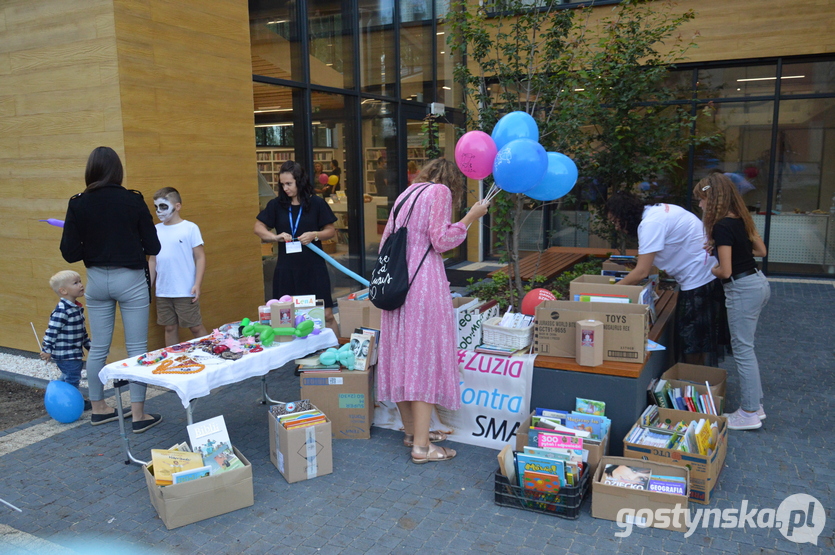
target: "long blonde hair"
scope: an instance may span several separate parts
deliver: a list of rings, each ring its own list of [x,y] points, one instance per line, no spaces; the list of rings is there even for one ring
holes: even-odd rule
[[[413,183],[421,183],[428,182],[444,184],[451,190],[453,199],[453,206],[456,206],[461,200],[464,194],[466,183],[464,176],[453,162],[441,158],[429,161],[422,167],[417,176],[413,179]]]
[[[747,236],[753,242],[760,236],[751,216],[736,186],[730,178],[720,172],[715,172],[700,180],[694,187],[694,197],[700,200],[705,200],[706,204],[702,218],[709,243],[713,245],[713,229],[716,222],[732,213],[743,220]]]

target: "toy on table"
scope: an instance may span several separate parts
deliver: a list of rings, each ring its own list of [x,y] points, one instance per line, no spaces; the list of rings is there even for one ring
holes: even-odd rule
[[[338,349],[333,348],[329,348],[319,356],[319,362],[324,365],[335,365],[337,362],[349,370],[354,370],[355,356],[353,352],[350,348],[350,344],[347,343]]]
[[[258,323],[252,323],[248,318],[244,318],[241,322],[242,329],[241,336],[250,336],[258,334],[262,345],[268,347],[272,344],[276,335],[292,335],[296,337],[302,338],[306,337],[312,333],[314,328],[314,321],[306,321],[298,325],[297,327],[273,328],[267,325]]]

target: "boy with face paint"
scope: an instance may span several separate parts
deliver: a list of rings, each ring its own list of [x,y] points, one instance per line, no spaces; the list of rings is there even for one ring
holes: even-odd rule
[[[202,237],[198,226],[180,217],[182,202],[179,192],[171,187],[165,187],[156,192],[153,197],[157,216],[161,223],[155,225],[161,246],[159,255],[150,257],[149,264],[151,283],[156,289],[158,324],[165,327],[165,344],[169,346],[179,343],[179,327],[188,327],[196,338],[208,334],[203,324],[199,306],[199,300],[205,267],[205,255]]]

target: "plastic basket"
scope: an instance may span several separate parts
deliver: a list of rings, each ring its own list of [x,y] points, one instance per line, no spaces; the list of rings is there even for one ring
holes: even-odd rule
[[[589,486],[588,467],[585,468],[579,485],[571,487],[567,486],[562,488],[559,493],[553,494],[532,491],[510,483],[498,468],[495,473],[495,483],[494,492],[496,505],[515,508],[567,519],[578,519],[580,512],[580,508],[583,502]]]
[[[525,328],[511,328],[503,327],[496,325],[501,321],[501,317],[495,317],[484,322],[482,329],[482,342],[486,344],[491,345],[515,349],[522,349],[528,347],[532,341],[535,326],[531,325]]]

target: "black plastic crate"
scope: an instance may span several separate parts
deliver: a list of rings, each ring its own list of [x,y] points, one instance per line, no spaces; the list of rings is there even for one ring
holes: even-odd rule
[[[555,494],[536,492],[510,483],[498,468],[495,473],[495,483],[494,492],[496,504],[502,506],[516,508],[568,519],[578,519],[580,512],[580,508],[588,490],[589,482],[587,467],[582,476],[579,485],[563,487]]]

